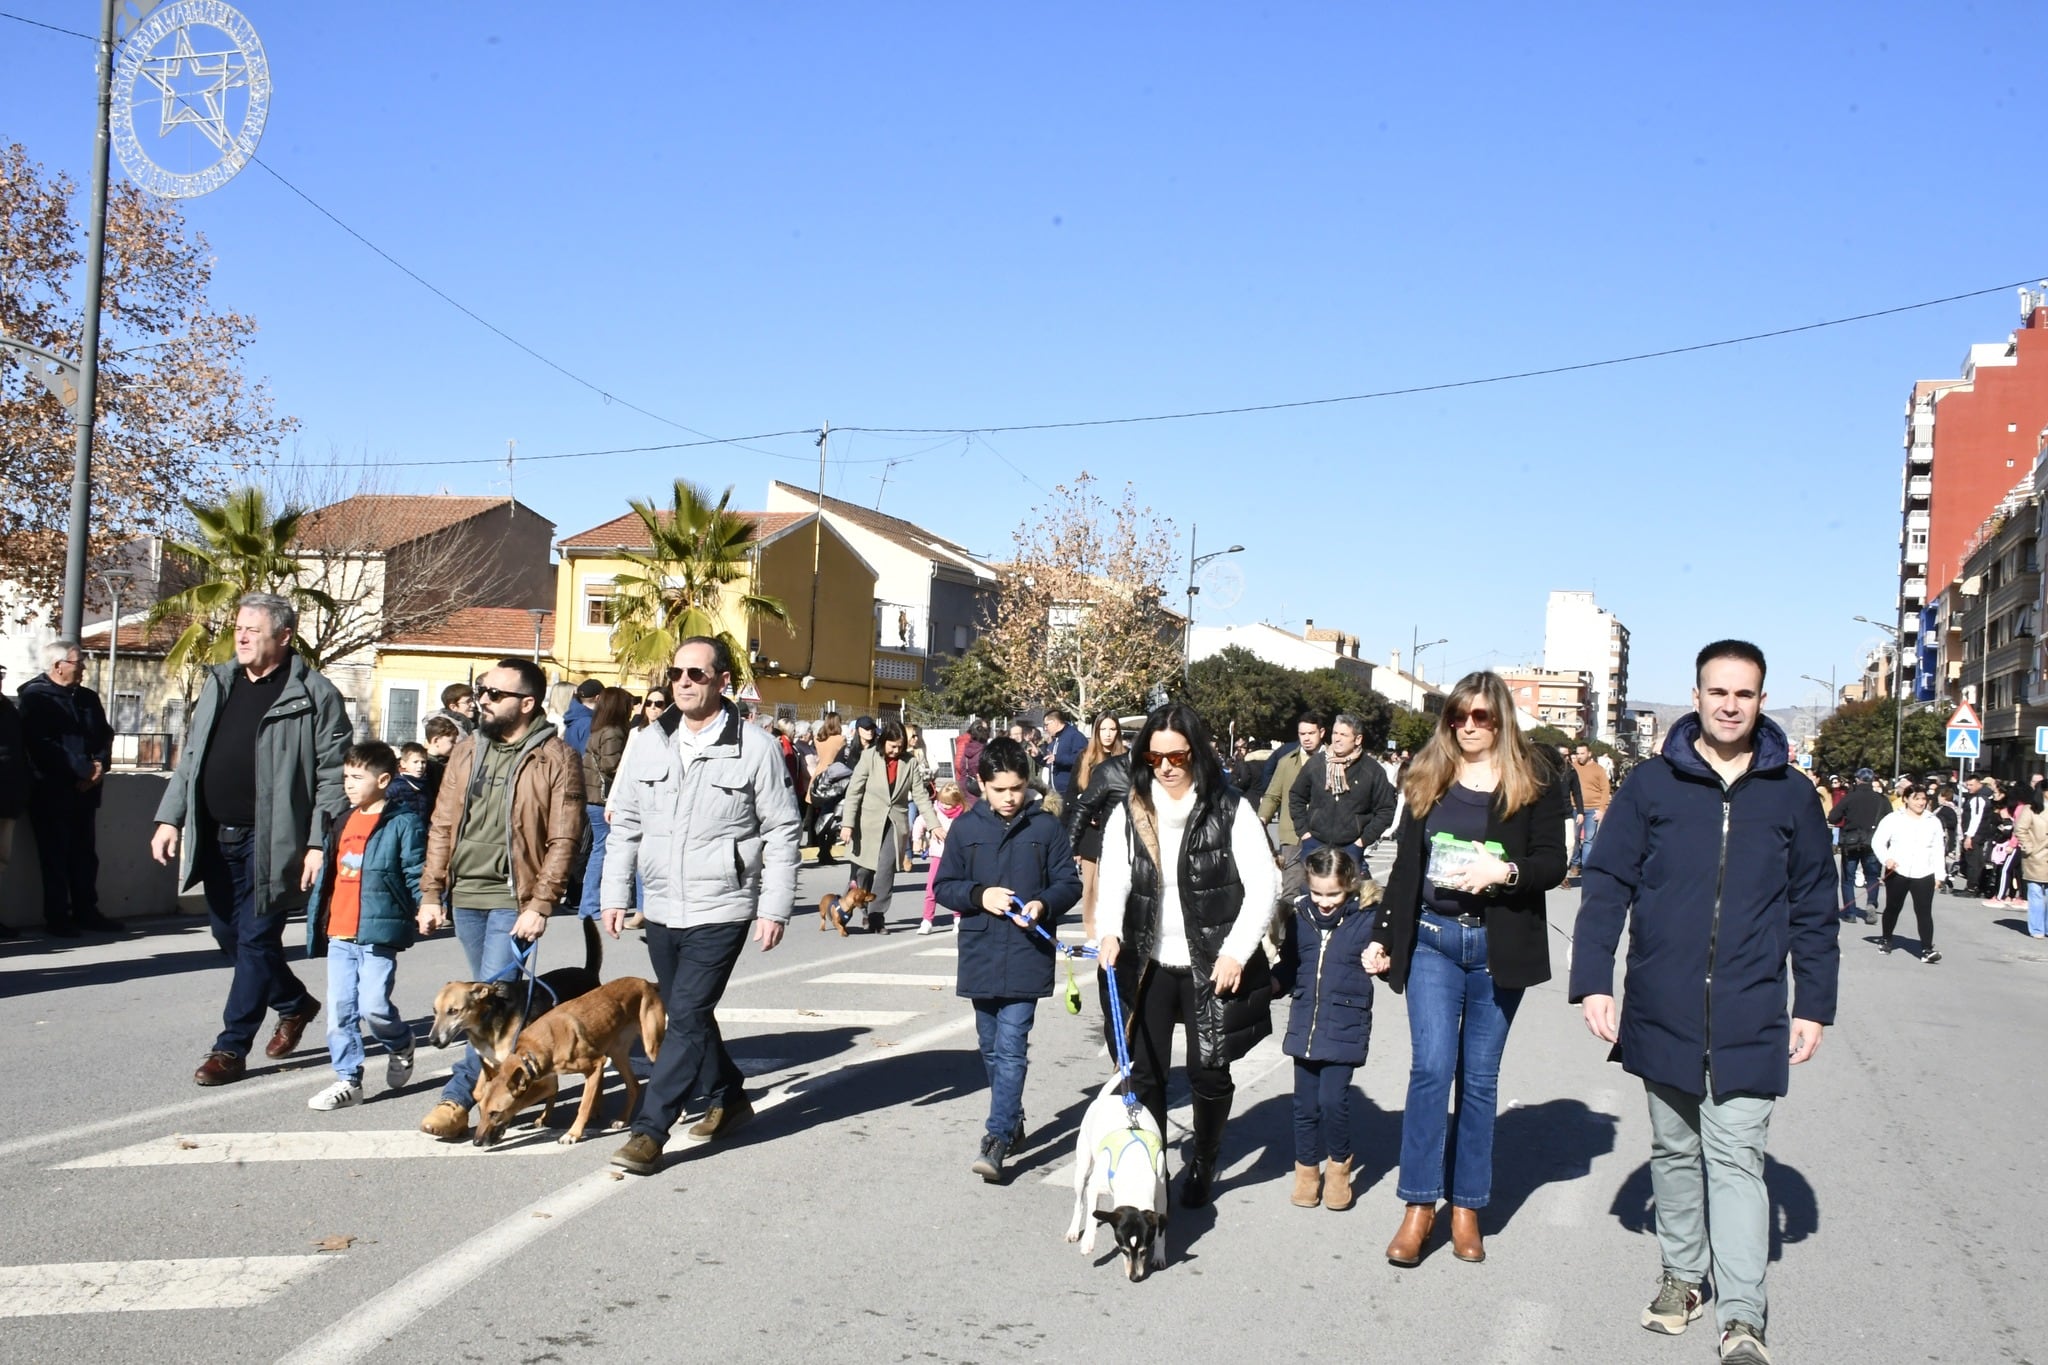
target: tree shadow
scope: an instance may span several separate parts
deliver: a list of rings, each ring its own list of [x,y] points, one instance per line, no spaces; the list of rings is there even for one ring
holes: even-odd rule
[[[158,921],[122,921],[127,932],[118,938],[98,937],[72,940],[26,937],[7,944],[0,964],[0,994],[12,996],[136,981],[229,965],[231,960],[215,944],[204,923],[194,924],[190,916]],[[78,955],[79,950],[137,941],[144,935],[164,939],[164,951],[109,960],[90,960]],[[185,946],[192,941],[204,946]]]
[[[1785,1244],[1796,1243],[1816,1234],[1819,1228],[1819,1212],[1816,1194],[1803,1174],[1766,1153],[1764,1179],[1771,1204],[1769,1261],[1779,1261]],[[1625,1229],[1634,1232],[1655,1232],[1655,1205],[1649,1163],[1644,1162],[1622,1183],[1610,1211]]]
[[[1536,1190],[1550,1183],[1565,1183],[1590,1177],[1593,1161],[1614,1151],[1619,1119],[1574,1099],[1556,1099],[1534,1105],[1510,1107],[1498,1115],[1495,1126],[1495,1168],[1491,1199],[1481,1218],[1497,1229],[1506,1226]]]

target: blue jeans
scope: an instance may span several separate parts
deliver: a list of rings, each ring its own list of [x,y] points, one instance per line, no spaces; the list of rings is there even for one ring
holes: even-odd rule
[[[602,874],[608,830],[604,806],[600,804],[587,804],[587,815],[591,846],[585,869],[578,914],[587,919],[597,918],[601,913]]]
[[[2048,934],[2048,884],[2026,882],[2028,932],[2033,936],[2040,937]]]
[[[223,1027],[212,1049],[246,1058],[269,1008],[283,1015],[300,1015],[317,1008],[317,1003],[288,966],[282,944],[286,916],[282,911],[257,914],[253,836],[224,844],[209,830],[198,833],[205,845],[200,855],[200,869],[212,933],[220,949],[232,959],[234,966],[228,999],[223,1011]]]
[[[1406,1203],[1433,1203],[1443,1198],[1448,1170],[1451,1202],[1458,1207],[1483,1209],[1490,1200],[1499,1064],[1522,990],[1496,989],[1487,967],[1486,931],[1425,910],[1421,912],[1407,989],[1412,1061],[1402,1132],[1399,1196]],[[1455,1083],[1455,1142],[1446,1150],[1452,1124],[1446,1114]]]
[[[975,1010],[978,1040],[991,1091],[989,1115],[986,1124],[987,1134],[1007,1140],[1023,1117],[1023,1093],[1027,1072],[1028,1038],[1035,1019],[1036,999],[975,998],[971,1001]]]
[[[1592,853],[1603,815],[1602,811],[1587,809],[1580,816],[1580,834],[1569,867],[1582,869]]]
[[[1879,886],[1882,879],[1882,868],[1880,862],[1868,846],[1851,847],[1845,846],[1840,851],[1841,875],[1840,879],[1841,909],[1844,914],[1855,910],[1855,878],[1857,867],[1862,868],[1869,908],[1874,914],[1879,908]]]
[[[510,933],[520,913],[515,909],[486,910],[457,908],[450,911],[455,932],[464,950],[473,980],[486,980],[511,967],[517,956],[517,946]],[[468,1109],[474,1102],[474,1089],[481,1075],[481,1060],[473,1046],[465,1045],[464,1054],[455,1066],[440,1098]]]
[[[395,979],[395,949],[341,940],[328,941],[327,983],[329,1020],[327,1039],[334,1071],[343,1080],[361,1082],[366,1058],[361,1036],[361,1025],[366,1023],[375,1037],[394,1055],[410,1055],[414,1045],[413,1033],[391,1000]]]
[[[1342,1063],[1296,1060],[1294,1064],[1295,1085],[1293,1107],[1296,1162],[1306,1166],[1318,1166],[1327,1157],[1343,1163],[1350,1160],[1353,1153],[1350,1125],[1349,1096],[1355,1067]]]

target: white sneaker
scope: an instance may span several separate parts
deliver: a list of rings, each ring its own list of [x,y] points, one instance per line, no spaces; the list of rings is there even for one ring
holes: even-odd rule
[[[955,915],[950,926],[949,932],[957,933],[960,925],[960,917]]]
[[[414,1048],[409,1046],[402,1052],[391,1052],[388,1057],[386,1075],[387,1088],[393,1089],[401,1088],[408,1083],[412,1076],[415,1064],[415,1055]]]
[[[928,919],[921,922],[920,928],[916,931],[918,936],[928,936],[934,932],[934,922]]]
[[[307,1100],[308,1108],[316,1111],[331,1111],[360,1104],[364,1098],[360,1082],[338,1080],[329,1086]]]

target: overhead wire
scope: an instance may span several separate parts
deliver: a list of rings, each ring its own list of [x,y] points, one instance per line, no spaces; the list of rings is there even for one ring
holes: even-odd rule
[[[1,18],[98,43],[98,38],[92,34],[59,26],[10,12],[0,11]]]

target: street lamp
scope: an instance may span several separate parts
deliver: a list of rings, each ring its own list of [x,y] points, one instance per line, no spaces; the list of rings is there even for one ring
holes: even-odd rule
[[[1409,657],[1410,671],[1419,683],[1423,682],[1418,662],[1419,654],[1428,648],[1448,642],[1447,638],[1440,638],[1432,641],[1416,643],[1419,633],[1419,627],[1411,629],[1411,652]],[[1418,707],[1422,704],[1419,692],[1416,703]]]
[[[533,656],[534,662],[538,665],[542,658],[542,638],[544,622],[549,613],[549,608],[528,608],[528,613],[531,617],[534,629],[534,639]]]
[[[111,603],[111,616],[106,687],[108,695],[108,710],[114,721],[113,730],[118,733],[119,707],[117,683],[118,636],[121,620],[119,606],[121,588],[133,580],[134,572],[124,569],[109,569],[99,575],[109,594]]]
[[[1902,633],[1899,627],[1858,614],[1855,621],[1873,626],[1886,632],[1893,644],[1894,654],[1890,684],[1894,701],[1895,719],[1894,761],[1892,775],[1895,780],[1901,773],[1903,714],[1904,702],[1899,683],[1900,668],[1903,663]]]
[[[1195,596],[1200,592],[1194,581],[1195,572],[1204,563],[1229,555],[1244,552],[1245,546],[1233,545],[1226,549],[1199,556],[1195,554],[1197,526],[1190,525],[1190,554],[1186,590],[1186,612],[1183,631],[1183,683],[1187,682],[1190,667],[1191,635]]]

